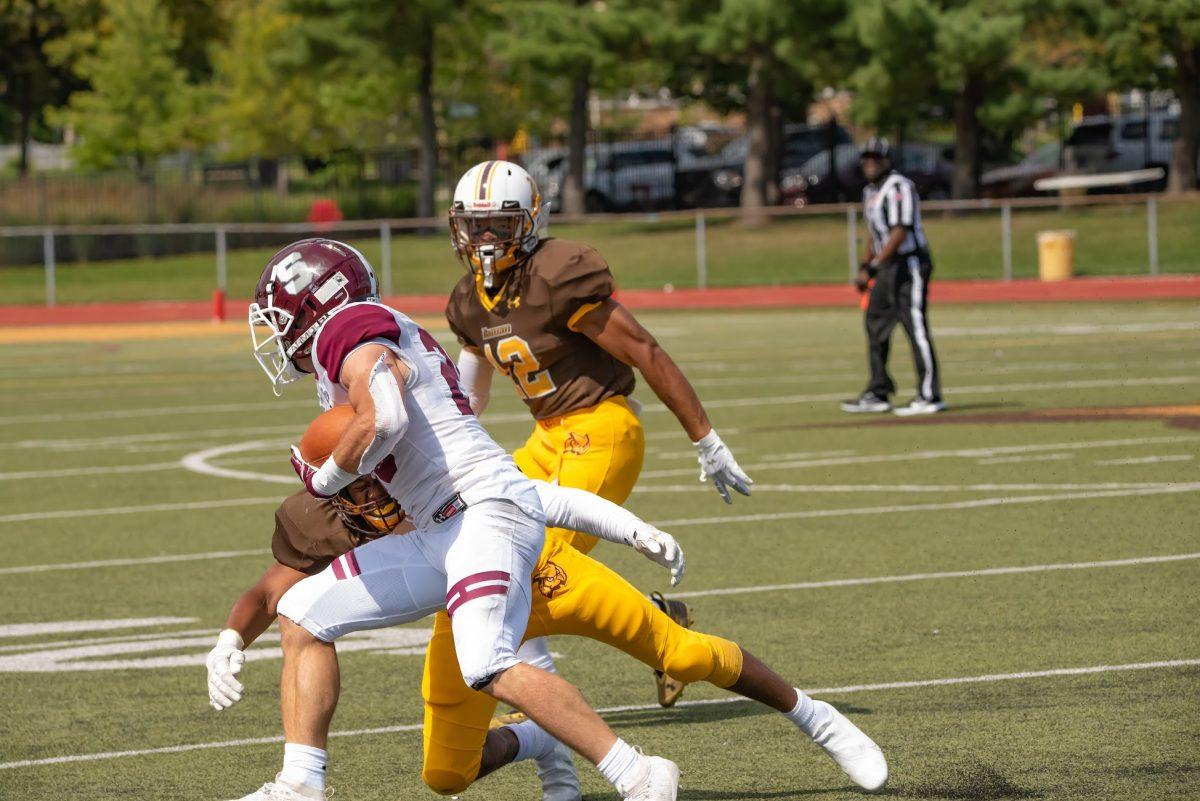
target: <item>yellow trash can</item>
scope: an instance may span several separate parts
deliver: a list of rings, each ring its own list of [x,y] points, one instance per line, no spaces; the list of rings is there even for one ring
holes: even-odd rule
[[[1074,248],[1075,230],[1052,230],[1037,233],[1039,277],[1043,282],[1069,280],[1073,275]]]

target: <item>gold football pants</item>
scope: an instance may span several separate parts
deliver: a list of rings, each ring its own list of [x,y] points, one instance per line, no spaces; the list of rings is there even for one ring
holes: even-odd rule
[[[525,639],[551,635],[581,635],[615,647],[647,665],[686,682],[707,681],[723,689],[735,683],[742,671],[742,652],[734,642],[681,627],[618,574],[559,539],[549,540],[533,577],[533,602]],[[427,785],[440,794],[456,794],[466,789],[478,775],[484,742],[497,702],[491,696],[470,689],[461,679],[449,619],[438,613],[426,655],[422,694],[425,700],[422,777]]]
[[[623,504],[630,494],[640,473],[644,456],[644,434],[641,424],[624,396],[616,396],[594,406],[537,422],[527,442],[513,453],[514,460],[523,473],[531,478],[556,483],[562,486],[586,490],[614,503]],[[561,537],[584,553],[588,553],[598,541],[594,536],[562,529],[547,529],[547,541]]]

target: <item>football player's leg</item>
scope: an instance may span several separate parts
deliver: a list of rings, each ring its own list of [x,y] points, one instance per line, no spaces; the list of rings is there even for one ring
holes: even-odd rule
[[[646,757],[619,739],[588,705],[577,689],[555,674],[522,663],[515,654],[531,613],[530,576],[542,545],[545,520],[520,510],[514,502],[490,501],[470,506],[461,516],[460,529],[445,557],[448,587],[446,603],[464,682],[520,709],[552,736],[587,758],[627,797],[647,782],[677,782],[678,769],[666,760]]]
[[[880,749],[865,735],[828,703],[812,699],[735,643],[683,627],[649,601],[615,572],[587,556],[564,548],[552,557],[566,577],[561,589],[541,607],[536,607],[531,629],[552,634],[576,634],[608,643],[655,668],[689,682],[706,681],[764,704],[781,712],[819,744],[858,785],[875,790],[886,782],[887,766]]]
[[[470,689],[463,680],[459,668],[450,619],[443,611],[434,616],[433,634],[427,649],[422,684],[422,695],[425,703],[423,737],[423,781],[435,792],[446,795],[461,793],[480,775],[482,751],[496,704],[494,697]]]
[[[928,295],[927,281],[931,268],[923,264],[917,255],[909,256],[901,268],[904,272],[904,280],[900,282],[898,300],[899,320],[908,338],[913,356],[918,383],[916,396],[924,400],[941,400],[941,391],[937,362],[927,316],[926,304]]]
[[[281,709],[285,731],[285,765],[280,777],[246,799],[323,797],[328,729],[338,701],[339,677],[333,641],[351,631],[374,629],[419,619],[441,606],[444,596],[445,578],[416,548],[416,537],[383,537],[339,557],[322,572],[298,582],[285,593],[278,603],[285,667],[281,681]]]

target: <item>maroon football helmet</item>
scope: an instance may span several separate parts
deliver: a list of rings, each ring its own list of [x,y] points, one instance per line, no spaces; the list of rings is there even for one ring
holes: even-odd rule
[[[259,280],[249,312],[249,318],[255,357],[270,379],[277,396],[281,386],[297,380],[303,371],[294,360],[310,356],[313,341],[321,327],[334,311],[349,303],[367,300],[378,300],[377,282],[370,264],[358,250],[346,244],[329,239],[313,238],[296,242],[282,249],[270,259]],[[267,334],[260,339],[264,327]]]

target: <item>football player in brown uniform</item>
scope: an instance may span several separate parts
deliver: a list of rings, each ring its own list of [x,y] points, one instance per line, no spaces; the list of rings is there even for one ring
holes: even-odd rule
[[[699,453],[700,481],[710,480],[727,503],[731,503],[730,488],[749,496],[751,482],[714,429],[697,394],[669,354],[626,308],[613,299],[616,281],[600,253],[584,244],[544,236],[548,211],[530,174],[508,161],[486,161],[468,170],[457,184],[449,217],[452,243],[467,272],[452,291],[446,310],[447,321],[463,348],[458,361],[460,383],[478,415],[488,402],[493,369],[509,378],[537,422],[527,442],[512,455],[527,476],[587,490],[621,505],[628,498],[640,473],[644,456],[644,433],[631,394],[635,385],[634,366],[677,419]],[[449,641],[451,627],[443,614],[437,616],[426,668],[427,683],[453,679],[443,641]],[[597,539],[581,532],[547,530],[547,551],[565,542],[588,554]],[[518,655],[525,661],[547,670],[555,670],[545,641],[529,640]],[[686,682],[656,671],[659,700],[664,707],[674,705]],[[653,595],[652,600],[683,625],[691,625],[691,612],[685,603]],[[561,765],[539,764],[539,770],[562,774],[570,760],[565,748],[558,756]]]
[[[653,668],[678,671],[690,681],[706,681],[778,710],[824,749],[858,785],[875,790],[887,780],[887,764],[876,744],[830,705],[807,696],[732,641],[683,628],[612,570],[566,544],[555,552],[556,564],[540,563],[526,637],[553,635],[585,636],[616,647]],[[305,578],[342,564],[359,564],[356,549],[393,532],[399,537],[406,529],[401,510],[379,482],[365,476],[330,500],[316,499],[303,490],[290,496],[278,507],[271,549],[276,561],[235,603],[207,660],[210,704],[217,710],[229,709],[243,697],[240,677],[247,647],[275,621],[281,597]],[[531,720],[489,730],[487,724],[497,701],[486,694],[468,690],[482,705],[472,738],[463,741],[456,720],[444,716],[440,697],[430,698],[426,688],[422,778],[431,789],[443,794],[461,793],[477,779],[512,762],[546,755],[560,746]],[[286,744],[283,772],[272,782],[245,798],[296,801],[324,798],[324,746],[339,691],[339,675],[308,671],[293,652],[298,647],[287,625],[280,627],[286,664],[281,682],[281,705],[286,724],[300,717],[302,705],[321,709],[325,728],[314,746]],[[616,506],[576,490],[559,490],[542,484],[548,504],[569,509],[572,522],[598,530],[637,532],[621,540],[671,570],[673,578],[683,573],[682,556],[672,538]],[[347,606],[344,614],[364,613]]]

